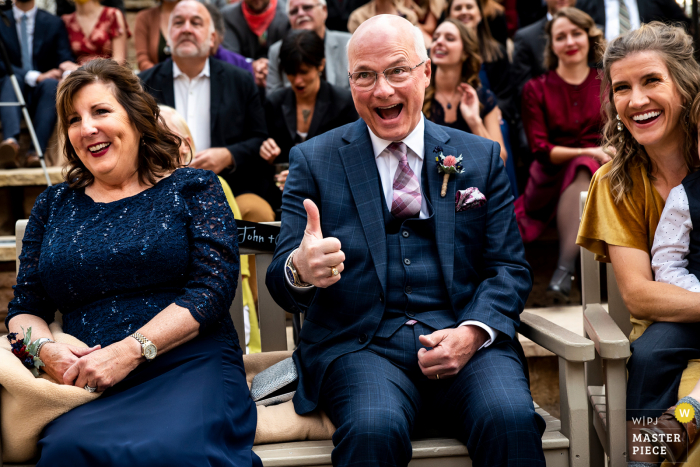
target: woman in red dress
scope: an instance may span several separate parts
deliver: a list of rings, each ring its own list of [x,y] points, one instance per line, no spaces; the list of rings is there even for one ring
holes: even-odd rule
[[[81,65],[90,60],[97,57],[106,58],[112,58],[119,63],[126,63],[127,39],[131,35],[123,15],[121,11],[115,8],[101,6],[97,0],[75,0],[76,12],[62,16],[69,35],[70,44],[77,61]]]
[[[548,43],[545,52],[545,61],[549,72],[530,81],[524,87],[522,97],[522,117],[530,148],[535,158],[530,168],[530,176],[523,194],[515,203],[516,216],[523,240],[527,242],[534,240],[542,233],[548,223],[556,216],[559,239],[559,260],[548,289],[549,294],[559,301],[567,302],[579,249],[575,242],[579,223],[578,214],[579,193],[587,190],[593,173],[611,158],[599,147],[603,122],[600,110],[600,82],[597,78],[597,70],[588,66],[599,61],[602,53],[603,35],[589,15],[575,8],[564,8],[554,15],[546,27]]]

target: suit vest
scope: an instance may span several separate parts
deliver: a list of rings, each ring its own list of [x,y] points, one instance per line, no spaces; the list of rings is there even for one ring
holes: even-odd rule
[[[690,238],[689,253],[687,257],[688,263],[687,269],[691,273],[696,275],[700,280],[700,171],[687,176],[682,183],[685,189],[687,195],[689,206],[689,212],[693,227],[690,233]]]
[[[425,219],[412,218],[401,221],[395,218],[388,209],[386,202],[381,202],[385,224],[387,251],[387,294],[385,311],[375,336],[385,338],[389,337],[409,320],[414,319],[437,330],[454,326],[456,321],[445,285],[435,239],[435,217],[431,202],[424,189],[427,185],[426,166],[431,164],[424,162],[421,177],[422,181],[421,188],[428,207],[429,217]],[[380,186],[380,193],[384,192]]]

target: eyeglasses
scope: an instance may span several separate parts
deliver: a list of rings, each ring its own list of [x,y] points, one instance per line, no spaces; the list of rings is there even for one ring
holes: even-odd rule
[[[349,81],[355,86],[363,90],[369,90],[373,88],[377,81],[378,75],[382,74],[390,85],[394,87],[403,85],[410,77],[413,70],[418,67],[424,64],[425,60],[413,67],[407,66],[400,66],[388,68],[380,73],[373,71],[360,71],[352,73],[348,73]]]
[[[289,16],[294,16],[298,14],[300,9],[305,13],[310,13],[312,9],[316,7],[321,6],[321,4],[317,3],[318,4],[308,5],[303,5],[300,7],[295,7],[290,9],[289,12]]]

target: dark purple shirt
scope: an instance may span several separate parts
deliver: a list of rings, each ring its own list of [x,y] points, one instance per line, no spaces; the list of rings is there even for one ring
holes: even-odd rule
[[[220,45],[216,53],[213,57],[243,69],[253,74],[252,64],[247,61],[246,58],[241,55],[226,49]]]

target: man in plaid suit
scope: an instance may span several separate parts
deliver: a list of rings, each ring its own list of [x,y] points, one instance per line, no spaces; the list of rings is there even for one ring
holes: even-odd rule
[[[515,219],[509,182],[495,142],[427,122],[421,111],[425,90],[430,85],[431,69],[420,31],[399,16],[381,15],[362,23],[348,45],[351,91],[361,120],[306,141],[292,150],[283,199],[282,228],[275,255],[267,275],[267,285],[276,301],[289,312],[305,314],[298,350],[293,355],[301,376],[293,404],[300,415],[321,407],[335,424],[333,464],[337,466],[406,466],[412,457],[411,437],[431,430],[457,437],[465,443],[475,466],[545,466],[541,440],[545,423],[535,412],[528,385],[526,363],[515,333],[532,281]]]

